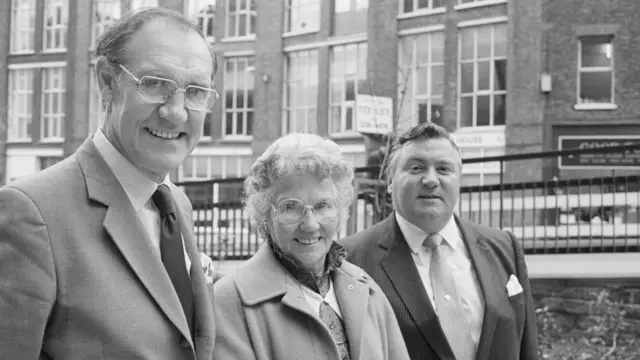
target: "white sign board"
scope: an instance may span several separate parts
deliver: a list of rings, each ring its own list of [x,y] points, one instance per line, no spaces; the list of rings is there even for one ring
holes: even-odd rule
[[[390,97],[383,97],[360,94],[356,94],[356,109],[355,113],[356,117],[356,131],[363,133],[386,134],[392,131],[393,119],[393,114],[392,101]]]

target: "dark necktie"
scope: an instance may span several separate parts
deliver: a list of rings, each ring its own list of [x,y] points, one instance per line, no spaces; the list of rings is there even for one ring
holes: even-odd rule
[[[448,266],[443,251],[444,246],[442,245],[443,237],[436,233],[428,236],[422,244],[432,250],[429,274],[436,306],[437,315],[442,329],[455,355],[456,360],[471,360],[475,358],[476,349],[471,337],[469,322],[463,311],[461,298],[456,288],[452,272]]]
[[[160,184],[152,197],[155,204],[160,213],[161,223],[160,246],[162,261],[176,291],[188,323],[192,335],[193,333],[193,319],[194,313],[193,308],[194,304],[192,286],[187,271],[181,233],[171,192],[167,185]]]

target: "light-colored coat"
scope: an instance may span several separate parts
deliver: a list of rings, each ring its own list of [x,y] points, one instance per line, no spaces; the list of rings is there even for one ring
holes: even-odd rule
[[[188,325],[176,293],[160,259],[123,189],[91,140],[87,140],[76,153],[60,163],[44,171],[14,182],[0,190],[0,359],[25,360],[145,359],[154,360],[211,360],[215,332],[212,304],[212,285],[207,285],[192,232],[191,207],[186,195],[173,185],[172,189],[187,253],[193,265],[190,272],[195,301],[195,345],[189,336]]]
[[[294,360],[339,359],[338,349],[326,327],[305,300],[300,285],[276,258],[269,246],[265,243],[255,256],[236,272],[221,279],[214,286],[214,305],[217,331],[214,352],[214,360],[240,359],[245,360]],[[409,357],[392,308],[378,285],[359,268],[345,261],[333,274],[333,284],[344,322],[352,360],[408,360]]]

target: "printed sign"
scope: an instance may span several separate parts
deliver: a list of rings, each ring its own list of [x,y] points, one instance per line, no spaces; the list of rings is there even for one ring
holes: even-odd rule
[[[361,133],[378,134],[386,134],[392,131],[393,117],[392,98],[358,94],[356,96],[356,131]]]
[[[583,154],[567,155],[559,158],[559,169],[593,169],[597,168],[604,169],[627,169],[640,168],[640,150],[630,150],[623,153],[601,153]],[[594,149],[629,145],[640,144],[640,136],[636,136],[612,135],[608,136],[559,136],[559,150],[576,149]]]

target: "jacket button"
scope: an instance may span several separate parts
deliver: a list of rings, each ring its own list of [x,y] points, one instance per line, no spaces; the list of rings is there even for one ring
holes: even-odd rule
[[[179,346],[184,349],[191,347],[187,339],[183,338],[182,338],[179,343]]]

